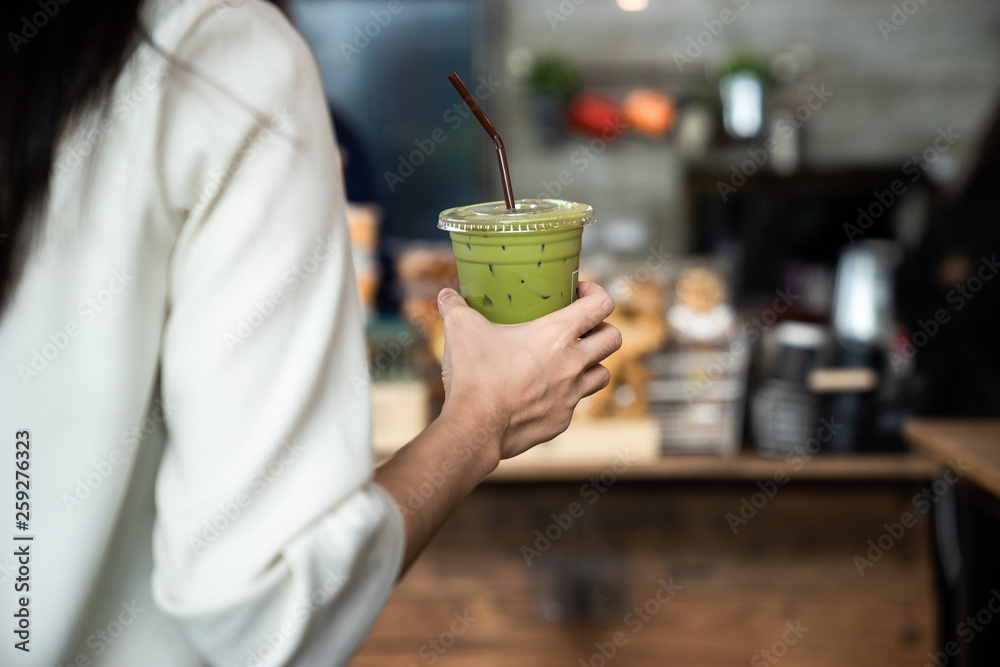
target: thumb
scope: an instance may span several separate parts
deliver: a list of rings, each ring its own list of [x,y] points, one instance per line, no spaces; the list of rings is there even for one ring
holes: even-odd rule
[[[448,315],[454,308],[468,308],[468,306],[460,294],[453,289],[449,288],[444,288],[439,293],[437,299],[440,314],[443,320],[447,320]]]

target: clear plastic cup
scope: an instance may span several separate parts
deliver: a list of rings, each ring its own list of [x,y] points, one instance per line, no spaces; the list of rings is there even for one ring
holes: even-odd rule
[[[507,324],[526,322],[555,311],[571,303],[576,298],[582,230],[594,221],[593,210],[589,205],[554,199],[525,199],[515,201],[515,210],[509,211],[504,202],[492,202],[449,209],[440,213],[438,227],[449,231],[457,264],[460,290],[469,305],[493,322]]]

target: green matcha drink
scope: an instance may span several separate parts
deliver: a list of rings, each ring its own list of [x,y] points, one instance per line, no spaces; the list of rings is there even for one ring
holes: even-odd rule
[[[495,323],[512,324],[530,321],[566,306],[576,298],[582,231],[594,218],[592,208],[588,205],[553,199],[528,199],[515,201],[515,210],[508,210],[504,202],[485,203],[446,210],[440,213],[438,227],[450,232],[456,259],[461,293],[470,306]]]

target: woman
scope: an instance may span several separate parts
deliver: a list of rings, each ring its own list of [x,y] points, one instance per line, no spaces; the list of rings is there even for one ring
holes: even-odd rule
[[[6,361],[0,384],[2,434],[16,469],[4,489],[23,484],[15,533],[3,571],[3,614],[14,613],[15,635],[3,643],[0,665],[325,665],[346,663],[371,626],[394,583],[457,504],[499,463],[566,429],[577,401],[605,386],[610,377],[599,362],[620,346],[620,333],[604,321],[614,305],[600,287],[583,283],[577,302],[552,315],[521,326],[493,326],[449,289],[438,296],[447,335],[442,416],[387,463],[372,471],[362,318],[353,280],[337,159],[318,71],[305,45],[278,10],[257,0],[219,4],[206,0],[93,2],[7,1],[3,9],[9,45],[1,75],[7,102],[0,113],[0,345]]]

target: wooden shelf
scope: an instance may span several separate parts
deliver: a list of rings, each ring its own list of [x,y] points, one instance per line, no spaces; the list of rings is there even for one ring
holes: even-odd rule
[[[650,419],[578,419],[574,420],[569,429],[552,441],[538,446],[515,459],[504,461],[487,479],[492,482],[581,482],[597,477],[614,475],[614,479],[647,480],[758,481],[773,479],[782,472],[791,480],[921,481],[931,479],[941,471],[941,465],[930,458],[912,454],[884,454],[837,456],[819,454],[804,462],[767,459],[748,452],[730,455],[678,453],[660,454],[660,436],[656,423]],[[376,383],[373,387],[374,430],[373,439],[377,459],[387,458],[420,432],[427,423],[426,391],[421,383]]]
[[[791,480],[892,481],[919,481],[932,479],[940,472],[941,466],[929,458],[912,454],[883,454],[831,456],[818,455],[803,464],[769,459],[746,452],[731,457],[697,454],[682,454],[664,455],[652,460],[644,460],[625,466],[620,462],[615,470],[612,462],[578,462],[570,460],[522,461],[516,459],[503,462],[486,481],[501,482],[582,481],[614,473],[616,480],[689,480],[712,481],[750,481],[774,479],[776,474],[783,473]]]
[[[603,475],[606,479],[649,480],[754,481],[772,480],[783,473],[791,480],[921,481],[931,479],[940,472],[941,466],[929,458],[909,453],[889,454],[826,455],[818,454],[790,460],[765,458],[748,451],[728,455],[711,453],[660,453],[660,432],[652,419],[624,419],[592,420],[580,419],[574,421],[568,430],[550,443],[545,443],[514,459],[504,461],[487,480],[498,482],[585,481]]]

